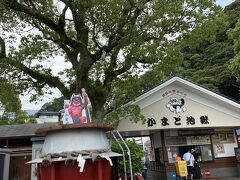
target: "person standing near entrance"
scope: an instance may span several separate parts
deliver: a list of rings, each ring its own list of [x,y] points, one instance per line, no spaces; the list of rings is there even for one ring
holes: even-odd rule
[[[183,160],[185,160],[187,164],[187,167],[189,179],[193,179],[194,167],[194,163],[195,159],[192,153],[194,152],[194,149],[189,149],[188,152],[186,152],[183,156]]]
[[[202,175],[201,174],[200,164],[201,158],[200,153],[196,150],[192,153],[195,159],[194,164],[194,168],[193,179],[200,179]]]
[[[175,162],[181,161],[181,158],[176,152],[173,156],[175,160]]]
[[[148,156],[144,156],[143,159],[143,170],[142,175],[144,179],[144,180],[148,180],[147,173],[148,169],[150,165],[150,161]]]

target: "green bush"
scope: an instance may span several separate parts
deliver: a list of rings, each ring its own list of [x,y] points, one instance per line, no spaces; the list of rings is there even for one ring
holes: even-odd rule
[[[142,147],[136,143],[137,142],[133,139],[134,140],[126,140],[125,142],[129,148],[130,149],[132,164],[132,170],[133,174],[137,173],[141,173],[143,169],[143,165],[142,158],[143,157],[148,154],[147,153],[143,151]],[[118,172],[120,175],[124,175],[124,170],[123,157],[119,157],[118,160]],[[129,159],[129,158],[127,154],[127,150],[124,145],[122,141],[119,142],[125,151],[126,169],[128,174],[129,172],[130,174]],[[122,151],[117,142],[114,142],[111,147],[112,151],[115,152],[122,154]]]

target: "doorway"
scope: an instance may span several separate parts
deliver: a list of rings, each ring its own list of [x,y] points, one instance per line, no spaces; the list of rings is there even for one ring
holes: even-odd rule
[[[190,149],[195,149],[195,146],[179,146],[179,154],[182,158],[184,154],[185,153]]]

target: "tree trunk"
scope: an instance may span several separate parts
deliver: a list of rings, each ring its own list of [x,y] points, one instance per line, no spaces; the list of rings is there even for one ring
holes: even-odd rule
[[[106,109],[105,111],[104,106],[106,102],[105,94],[103,93],[103,89],[100,87],[91,87],[93,88],[88,90],[90,99],[92,104],[92,114],[93,118],[97,120],[98,121],[102,121],[102,120],[104,117],[106,113]],[[100,89],[102,90],[99,90]]]

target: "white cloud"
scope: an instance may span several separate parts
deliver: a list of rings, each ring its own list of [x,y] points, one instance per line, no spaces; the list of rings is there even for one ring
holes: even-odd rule
[[[56,98],[61,97],[61,94],[59,90],[55,89],[53,89],[53,94],[51,95],[44,95],[41,100],[42,101],[30,102],[30,96],[29,94],[25,94],[21,96],[20,97],[22,105],[22,110],[39,110],[45,103],[49,102],[53,99]]]

